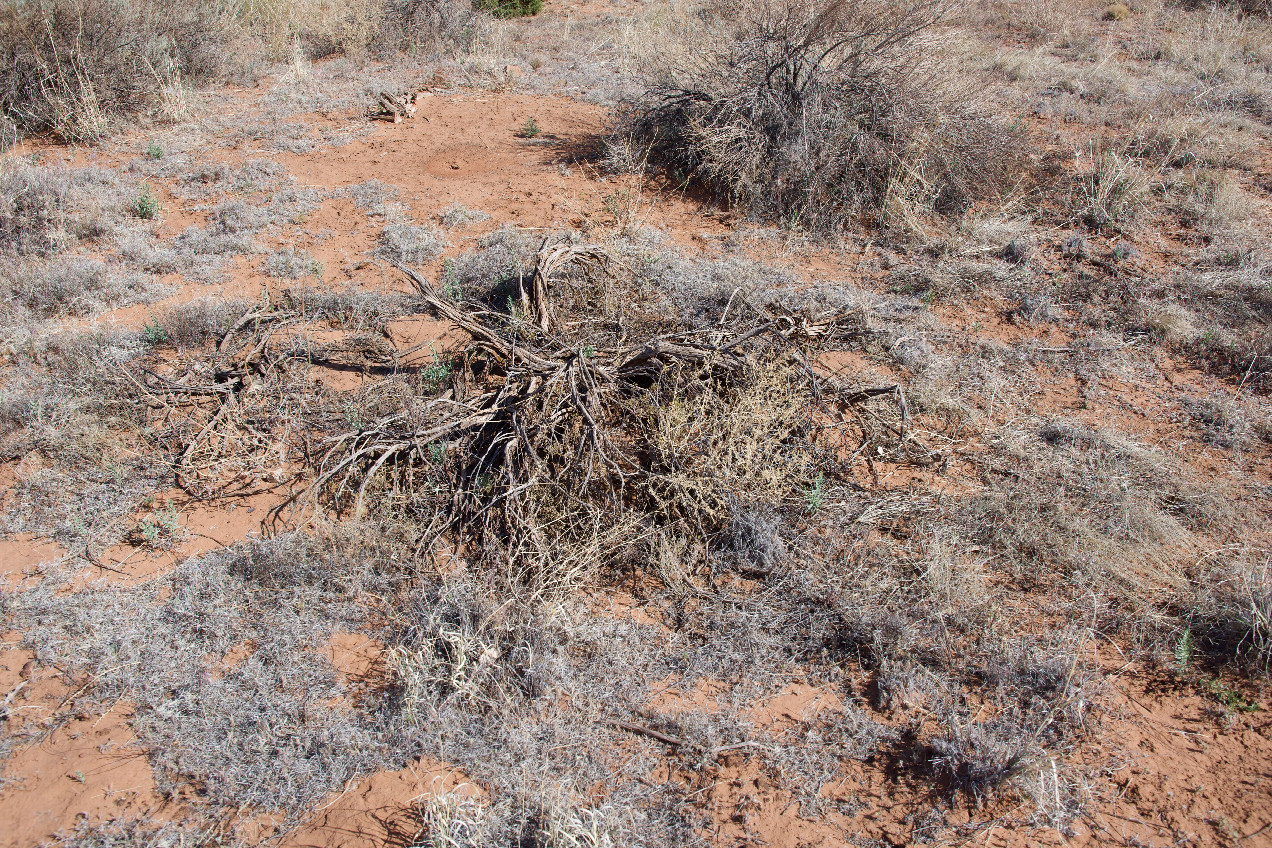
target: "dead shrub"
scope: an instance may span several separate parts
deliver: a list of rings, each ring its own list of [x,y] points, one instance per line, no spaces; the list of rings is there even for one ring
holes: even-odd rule
[[[832,231],[863,215],[894,224],[919,213],[958,213],[976,199],[995,194],[1009,182],[1020,153],[1016,133],[983,114],[966,92],[956,93],[942,83],[924,35],[944,16],[944,0],[753,0],[717,4],[710,19],[719,22],[687,35],[684,53],[662,57],[644,95],[630,105],[622,134],[648,147],[651,161],[667,169],[677,182],[695,181],[744,209],[800,227]]]
[[[469,334],[474,343],[451,368],[440,397],[427,397],[373,424],[335,438],[318,466],[311,495],[360,515],[369,501],[398,503],[419,515],[433,515],[434,534],[458,531],[516,583],[550,595],[600,566],[639,556],[660,527],[712,541],[734,525],[731,504],[738,498],[798,511],[820,476],[847,473],[832,455],[835,435],[821,441],[823,429],[842,434],[844,409],[876,395],[841,395],[792,358],[800,345],[817,344],[844,331],[836,314],[798,318],[760,307],[738,307],[710,342],[661,316],[628,276],[615,276],[597,249],[545,243],[533,274],[519,278],[518,290],[507,297],[507,313],[459,305],[407,269],[427,306]]]
[[[157,0],[131,0],[121,3],[104,0],[9,0],[0,9],[0,110],[24,134],[50,132],[71,143],[101,138],[118,117],[150,109],[159,103],[164,89],[219,74],[232,51],[225,50],[231,35],[232,18],[217,4],[161,2]]]

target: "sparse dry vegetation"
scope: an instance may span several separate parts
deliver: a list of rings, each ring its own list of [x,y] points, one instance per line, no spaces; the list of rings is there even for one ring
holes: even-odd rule
[[[439,49],[471,42],[479,26],[478,14],[463,0],[360,0],[348,4],[319,0],[284,0],[280,2],[170,3],[147,0],[113,3],[103,0],[8,0],[0,8],[1,111],[12,132],[9,143],[31,133],[51,133],[71,143],[100,139],[124,117],[159,107],[171,112],[179,108],[184,87],[209,81],[253,76],[264,61],[302,44],[311,56],[374,50]]]
[[[625,3],[609,11],[459,0],[308,0],[164,5],[145,0],[13,0],[0,13],[0,142],[26,145],[0,162],[0,530],[16,556],[0,560],[0,767],[0,813],[24,779],[39,803],[47,771],[77,798],[30,844],[204,846],[358,837],[385,844],[556,848],[749,844],[973,844],[980,841],[1253,844],[1272,824],[1264,792],[1272,635],[1272,271],[1267,153],[1272,134],[1272,24],[1262,3],[768,0]],[[120,746],[122,727],[154,778],[129,795],[61,757],[69,740],[105,757]],[[405,93],[416,112],[396,123],[366,118],[382,92]],[[600,115],[556,97],[586,91]]]

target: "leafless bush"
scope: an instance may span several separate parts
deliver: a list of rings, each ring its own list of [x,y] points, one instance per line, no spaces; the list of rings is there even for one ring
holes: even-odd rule
[[[828,446],[818,446],[812,412],[819,400],[841,434],[847,409],[877,396],[897,405],[896,388],[855,392],[829,384],[779,351],[788,345],[815,344],[853,332],[855,325],[833,310],[797,318],[783,305],[740,304],[714,332],[741,332],[734,346],[703,348],[697,332],[662,312],[657,298],[630,269],[620,269],[595,248],[548,242],[541,248],[534,273],[519,278],[500,311],[462,303],[433,289],[419,274],[400,265],[418,288],[422,303],[474,338],[463,369],[446,374],[451,391],[477,391],[481,427],[445,395],[420,401],[409,416],[395,414],[333,440],[305,497],[362,514],[371,498],[386,498],[422,515],[438,508],[437,530],[480,531],[481,543],[533,591],[552,595],[603,565],[614,565],[638,553],[643,539],[659,526],[676,525],[696,536],[714,537],[731,525],[729,502],[739,498],[797,509],[820,474],[842,474]],[[503,349],[526,350],[509,361]],[[550,364],[563,355],[569,361],[560,369]],[[483,387],[494,373],[503,375],[498,383]],[[633,346],[632,337],[651,339]]]
[[[398,50],[450,51],[470,48],[478,37],[484,16],[476,10],[476,5],[462,0],[382,0],[383,20],[380,38],[380,46]]]
[[[198,80],[221,72],[229,52],[224,48],[231,35],[231,20],[216,5],[135,0],[116,4],[103,0],[35,0],[31,2],[6,2],[0,10],[0,109],[23,134],[53,132],[68,141],[76,142],[100,138],[119,117],[151,108],[160,102],[164,87],[180,86],[183,80]]]
[[[900,223],[917,212],[956,212],[1006,186],[1018,156],[1013,133],[977,112],[968,96],[943,92],[922,35],[941,19],[946,4],[938,0],[848,2],[844,0],[761,0],[721,5],[713,18],[720,26],[694,34],[692,47],[662,60],[646,95],[631,107],[623,132],[650,149],[650,160],[668,169],[677,181],[694,180],[750,211],[812,229],[836,229],[862,214]]]

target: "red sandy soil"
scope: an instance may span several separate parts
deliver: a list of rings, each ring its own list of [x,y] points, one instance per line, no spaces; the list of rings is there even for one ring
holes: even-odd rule
[[[165,801],[157,795],[149,762],[144,751],[134,744],[135,738],[129,724],[130,713],[127,704],[117,703],[103,715],[69,714],[67,708],[74,696],[50,668],[37,669],[31,652],[19,648],[0,647],[0,692],[9,697],[10,728],[44,729],[36,742],[13,752],[0,775],[0,846],[31,846],[73,826],[80,818],[99,819],[135,816],[161,817]],[[9,633],[2,642],[11,646],[18,635]]]

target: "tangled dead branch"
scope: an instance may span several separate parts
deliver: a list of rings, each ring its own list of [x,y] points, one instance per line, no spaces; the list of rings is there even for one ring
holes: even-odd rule
[[[124,371],[156,416],[155,429],[172,454],[176,482],[187,494],[199,498],[241,496],[279,487],[292,481],[302,468],[310,433],[322,429],[328,414],[308,373],[314,364],[386,365],[392,358],[375,339],[359,335],[326,345],[313,345],[297,331],[308,315],[306,309],[287,291],[276,301],[265,295],[226,327],[211,354],[189,362],[168,363],[158,362],[136,374]]]
[[[713,324],[676,318],[664,294],[604,248],[544,240],[533,271],[509,281],[503,308],[442,294],[414,269],[397,265],[416,292],[397,303],[398,314],[432,313],[462,331],[468,343],[425,364],[407,365],[423,345],[399,350],[388,335],[354,332],[318,343],[305,333],[314,311],[291,292],[261,301],[227,324],[212,351],[190,363],[157,363],[130,377],[146,399],[173,457],[178,485],[197,498],[233,496],[290,486],[290,495],[270,513],[273,526],[297,521],[311,511],[407,515],[420,529],[420,552],[430,545],[504,568],[511,581],[546,593],[601,565],[664,560],[669,550],[702,552],[731,545],[738,511],[785,512],[791,526],[818,506],[827,485],[851,481],[854,468],[879,459],[927,464],[933,457],[914,435],[899,387],[849,387],[816,367],[818,353],[867,332],[854,314],[753,303],[738,289]],[[333,393],[314,378],[317,367],[384,375],[357,392]]]
[[[847,479],[860,454],[876,444],[882,429],[863,423],[880,397],[895,402],[890,432],[917,459],[927,456],[907,430],[908,410],[897,386],[853,391],[832,381],[813,366],[816,351],[855,332],[854,324],[838,313],[815,315],[752,304],[736,292],[715,327],[703,331],[676,325],[634,274],[602,249],[544,241],[533,276],[519,278],[506,312],[451,299],[409,266],[397,266],[416,288],[421,306],[463,330],[470,341],[448,365],[449,375],[432,395],[420,394],[378,420],[331,437],[316,460],[313,482],[273,511],[276,522],[322,506],[341,512],[405,510],[426,524],[425,543],[442,543],[504,568],[515,582],[546,593],[584,570],[641,557],[665,531],[693,537],[708,548],[728,532],[733,505],[756,504],[797,514],[807,509],[807,491],[829,479]]]

